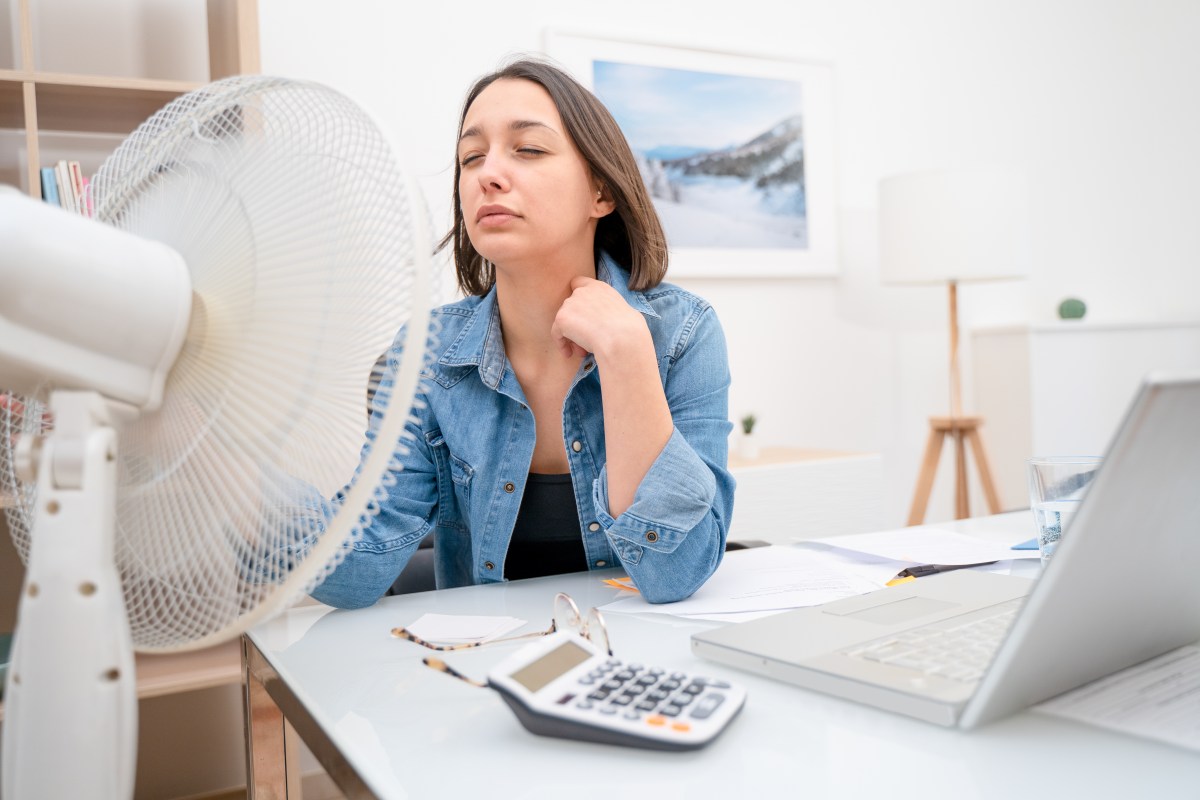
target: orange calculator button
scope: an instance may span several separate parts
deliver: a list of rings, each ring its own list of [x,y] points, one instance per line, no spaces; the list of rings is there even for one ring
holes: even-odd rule
[[[671,726],[672,729],[681,732],[687,732],[691,729],[689,724],[685,722],[674,722]]]
[[[662,726],[666,724],[666,718],[659,715],[654,715],[647,718],[646,721],[649,725]]]

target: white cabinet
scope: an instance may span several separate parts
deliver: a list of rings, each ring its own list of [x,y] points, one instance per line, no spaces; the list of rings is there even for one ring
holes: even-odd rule
[[[883,527],[883,466],[880,454],[767,447],[753,460],[730,457],[730,470],[737,481],[733,518],[729,533],[729,540],[757,540],[778,544],[794,540],[878,530]]]
[[[1024,461],[1034,455],[1103,455],[1144,375],[1153,370],[1200,369],[1200,322],[1103,324],[1080,321],[1066,321],[1040,325],[974,329],[970,335],[974,398],[971,408],[985,418],[983,432],[1003,509],[1028,508]]]

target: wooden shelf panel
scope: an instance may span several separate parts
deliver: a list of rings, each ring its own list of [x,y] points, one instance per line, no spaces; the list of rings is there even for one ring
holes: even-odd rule
[[[109,133],[128,133],[183,92],[168,90],[105,88],[92,88],[82,93],[78,87],[52,84],[38,84],[36,91],[39,129],[43,130],[78,131]]]
[[[728,462],[730,469],[741,469],[753,467],[770,466],[800,462],[819,461],[860,457],[868,454],[844,451],[809,449],[789,447],[763,447],[758,457],[754,459],[746,459],[733,452],[729,454]]]
[[[134,92],[165,92],[178,94],[200,87],[201,83],[190,81],[139,78],[52,72],[0,69],[0,81],[17,83],[30,82],[40,85],[51,85],[63,87],[87,89],[107,89]]]
[[[242,678],[241,659],[241,639],[237,638],[232,641],[199,651],[166,655],[154,655],[138,654],[136,660],[138,699],[144,699],[240,683]],[[4,709],[0,702],[0,722],[2,722]]]
[[[4,79],[0,79],[0,128],[15,129],[23,129],[25,125],[22,82]]]
[[[240,637],[229,642],[202,650],[176,654],[160,655],[140,654],[136,655],[138,695],[141,699],[188,691],[192,691],[241,682],[241,642]]]
[[[27,72],[12,70],[0,70],[0,127],[24,127],[21,87],[27,81],[35,85],[38,129],[45,130],[114,133],[127,133],[175,98],[202,85],[193,82]]]

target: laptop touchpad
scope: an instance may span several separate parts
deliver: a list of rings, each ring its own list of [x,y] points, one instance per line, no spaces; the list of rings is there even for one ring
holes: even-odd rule
[[[845,617],[879,624],[890,625],[905,622],[954,608],[960,604],[918,596],[914,596],[868,607],[857,611],[849,610],[840,613],[830,610],[829,612]]]

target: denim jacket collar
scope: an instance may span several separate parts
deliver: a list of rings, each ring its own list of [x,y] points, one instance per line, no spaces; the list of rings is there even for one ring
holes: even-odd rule
[[[456,340],[443,354],[437,363],[446,367],[478,366],[482,382],[493,390],[497,389],[504,374],[506,362],[495,285],[474,306],[469,320]],[[629,273],[616,264],[607,253],[602,253],[597,268],[597,278],[613,287],[634,309],[651,318],[659,317],[643,293],[628,288]]]

